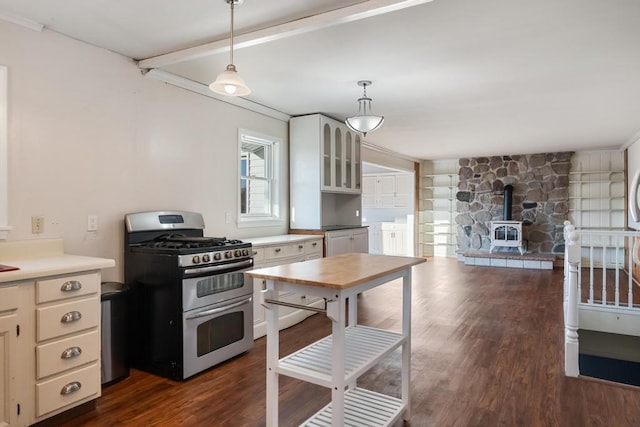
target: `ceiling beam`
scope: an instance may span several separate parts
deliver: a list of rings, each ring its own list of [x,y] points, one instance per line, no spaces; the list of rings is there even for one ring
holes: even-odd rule
[[[249,47],[326,28],[333,26],[360,20],[431,2],[433,0],[369,0],[354,5],[303,18],[282,24],[247,33],[234,37],[234,49],[239,49]],[[206,56],[229,51],[229,38],[224,39],[177,51],[140,60],[137,65],[142,69],[151,69],[195,59]]]
[[[242,97],[233,97],[220,95],[211,91],[207,85],[173,74],[163,70],[156,69],[152,69],[147,72],[143,72],[145,76],[178,87],[188,90],[195,93],[251,111],[285,122],[289,121],[291,116],[286,113],[279,111]]]
[[[23,27],[31,29],[39,32],[43,30],[44,26],[43,24],[37,22],[17,15],[11,14],[7,12],[0,12],[0,20],[23,26]]]

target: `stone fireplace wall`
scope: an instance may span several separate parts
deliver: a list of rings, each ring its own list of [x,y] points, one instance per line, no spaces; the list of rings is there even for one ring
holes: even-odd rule
[[[571,152],[465,158],[460,159],[459,180],[456,205],[457,241],[458,250],[463,253],[469,250],[489,252],[491,221],[503,219],[503,202],[504,186],[513,185],[512,220],[523,221],[523,237],[527,242],[527,252],[538,253],[564,253],[563,224],[567,217],[569,209],[569,177]]]

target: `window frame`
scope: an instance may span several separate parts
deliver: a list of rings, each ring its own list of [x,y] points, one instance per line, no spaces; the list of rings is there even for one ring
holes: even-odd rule
[[[239,227],[281,226],[284,222],[282,216],[284,212],[281,205],[282,201],[282,187],[283,183],[282,170],[283,158],[282,139],[272,136],[245,129],[238,129],[238,152],[237,165],[238,169],[237,180],[238,189],[237,194],[237,223]],[[267,200],[269,213],[260,214],[242,213],[242,181],[248,179],[265,180],[268,184],[268,195]],[[243,162],[243,145],[244,141],[265,146],[266,167],[265,174],[265,178],[243,175],[242,160]]]

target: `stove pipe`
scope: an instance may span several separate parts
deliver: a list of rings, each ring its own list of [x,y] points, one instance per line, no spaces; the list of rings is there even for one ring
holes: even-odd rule
[[[507,185],[504,187],[503,216],[503,220],[507,221],[512,219],[512,199],[513,185]]]

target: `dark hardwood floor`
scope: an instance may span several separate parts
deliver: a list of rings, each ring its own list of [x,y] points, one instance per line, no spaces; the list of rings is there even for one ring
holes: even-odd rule
[[[414,268],[413,280],[412,365],[412,426],[640,426],[640,389],[581,378],[564,377],[564,348],[562,318],[562,270],[544,271],[467,266],[453,259],[436,258]],[[256,341],[254,349],[181,384],[134,370],[128,379],[104,389],[95,409],[61,425],[76,426],[152,425],[174,426],[265,426],[265,342],[264,338]],[[330,400],[330,392],[325,388],[282,377],[280,383],[280,426],[296,426]],[[396,281],[365,293],[359,299],[360,323],[399,330],[401,285]],[[318,314],[281,333],[281,354],[286,354],[330,333],[330,323],[323,315]],[[365,387],[399,395],[399,354],[393,354],[358,381]]]

